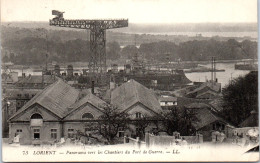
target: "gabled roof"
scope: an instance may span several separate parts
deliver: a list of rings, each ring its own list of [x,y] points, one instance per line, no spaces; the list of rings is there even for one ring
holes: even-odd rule
[[[26,77],[21,79],[22,80],[19,80],[15,83],[20,84],[41,84],[43,80],[44,83],[51,84],[55,82],[56,80],[57,82],[58,77],[55,76],[55,77],[52,75],[36,75],[38,76],[34,75],[30,75]]]
[[[66,115],[68,115],[83,105],[87,103],[89,103],[96,107],[98,109],[102,110],[101,106],[105,104],[106,102],[101,99],[100,98],[96,96],[91,93],[90,93],[84,97],[77,102],[71,105],[69,108],[73,109],[71,110],[70,110],[68,114]]]
[[[231,125],[229,123],[222,118],[218,116],[210,110],[207,108],[203,108],[201,109],[197,109],[196,112],[196,116],[198,120],[197,122],[192,123],[192,124],[195,128],[197,130],[202,128],[214,122],[219,121],[223,122],[223,123]]]
[[[156,113],[160,113],[162,110],[154,92],[132,79],[127,82],[116,88],[111,92],[111,102],[112,104],[117,106],[120,109],[124,111],[128,109],[135,104],[139,102],[151,110]]]
[[[187,95],[195,93],[201,90],[202,90],[207,87],[208,88],[213,91],[218,92],[219,92],[221,88],[221,84],[219,83],[214,82],[213,84],[210,82],[205,82],[203,83],[197,88],[187,94]]]
[[[212,97],[219,97],[220,96],[218,92],[217,94],[216,92],[212,90],[208,90],[204,92],[197,95],[196,98],[200,98],[204,96],[208,97],[209,95],[212,99]]]
[[[70,86],[61,80],[59,80],[47,87],[42,91],[37,94],[19,110],[9,119],[11,119],[23,112],[31,106],[35,104],[38,104],[45,108],[56,115],[60,118],[63,118],[67,113],[67,108],[73,104],[74,104],[78,97],[79,93],[79,91]]]

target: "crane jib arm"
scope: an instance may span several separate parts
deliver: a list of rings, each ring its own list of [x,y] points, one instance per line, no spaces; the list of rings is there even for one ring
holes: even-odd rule
[[[128,27],[128,19],[118,19],[112,20],[114,19],[108,20],[107,19],[101,20],[102,19],[94,20],[65,20],[67,19],[61,20],[55,20],[51,19],[49,22],[51,26],[55,26],[71,28],[87,29],[91,29],[94,26],[103,29],[110,29],[117,28]]]
[[[64,19],[61,15],[50,20],[50,25],[53,26],[70,28],[85,29],[89,29],[90,31],[90,48],[91,54],[90,52],[89,68],[89,72],[100,73],[104,73],[107,71],[106,68],[106,39],[105,37],[106,29],[120,28],[124,27],[128,27],[128,19],[109,19],[111,20],[105,19],[101,19],[95,20],[91,19],[87,20],[74,20]]]

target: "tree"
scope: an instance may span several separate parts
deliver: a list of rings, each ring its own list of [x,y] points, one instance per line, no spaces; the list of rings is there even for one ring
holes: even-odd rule
[[[140,114],[140,117],[133,119],[130,124],[134,125],[136,128],[136,133],[135,137],[139,137],[142,141],[144,139],[145,135],[145,130],[149,125],[154,124],[156,127],[156,131],[152,131],[155,132],[159,132],[161,130],[159,126],[159,123],[161,119],[162,121],[162,117],[158,116],[149,116],[144,114]]]
[[[120,51],[120,45],[116,42],[108,42],[107,45],[106,49],[107,48],[106,52],[107,56],[108,59],[115,60],[119,58],[120,58],[120,53],[119,55]]]
[[[195,130],[193,126],[192,127],[192,123],[199,121],[196,116],[196,112],[193,108],[193,110],[191,110],[184,108],[175,107],[171,107],[168,111],[165,111],[161,113],[162,117],[164,117],[163,123],[165,132],[166,132],[170,135],[172,135],[174,131],[180,132],[181,135],[193,135],[195,132]]]
[[[115,106],[114,106],[110,104],[104,104],[102,107],[103,113],[99,118],[98,122],[98,126],[97,126],[99,133],[100,134],[106,139],[109,144],[113,144],[114,143],[114,139],[116,136],[119,130],[119,127],[125,128],[128,121],[128,114],[124,112],[123,112]]]
[[[250,73],[243,77],[239,77],[234,79],[225,87],[224,87],[222,91],[223,95],[223,109],[222,113],[224,117],[231,122],[232,122],[236,125],[240,124],[243,121],[249,116],[251,111],[253,110],[257,111],[258,109],[258,76],[257,72],[250,72]]]
[[[132,45],[129,45],[123,48],[121,53],[123,57],[125,57],[129,59],[131,59],[134,55],[134,54],[138,53],[138,48],[136,46]]]

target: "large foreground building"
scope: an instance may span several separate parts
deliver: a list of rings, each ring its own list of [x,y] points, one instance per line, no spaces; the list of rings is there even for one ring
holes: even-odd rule
[[[11,141],[19,134],[20,144],[38,144],[53,143],[58,141],[62,138],[73,138],[78,131],[84,133],[97,129],[93,127],[93,123],[97,123],[98,119],[104,112],[102,105],[107,103],[91,93],[88,94],[82,97],[78,90],[70,86],[61,80],[59,80],[47,87],[42,91],[37,94],[11,117],[9,120],[9,137]],[[123,112],[127,112],[130,116],[132,120],[144,117],[151,117],[157,115],[161,112],[161,108],[155,95],[152,91],[133,80],[131,80],[113,90],[112,90],[110,95],[112,104],[116,106]],[[127,131],[123,130],[120,130],[120,136],[128,135],[129,136],[136,136],[138,131],[141,130],[137,127],[132,125]],[[146,127],[146,130],[153,129],[152,125],[151,127]]]

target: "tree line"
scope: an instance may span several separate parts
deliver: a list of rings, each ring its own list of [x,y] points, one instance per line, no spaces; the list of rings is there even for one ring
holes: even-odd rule
[[[73,31],[60,31],[41,29],[37,29],[3,28],[3,33],[1,39],[2,50],[1,50],[3,62],[12,62],[16,64],[43,64],[47,55],[48,57],[48,61],[65,62],[77,62],[79,61],[88,62],[90,58],[90,43],[87,39],[87,34],[83,36],[83,32]],[[106,45],[107,60],[128,59],[132,59],[135,54],[137,54],[148,60],[169,61],[181,60],[186,61],[201,61],[210,60],[211,56],[215,56],[218,60],[247,59],[257,58],[257,42],[248,40],[238,41],[234,39],[230,39],[226,41],[221,41],[214,38],[206,40],[195,39],[176,44],[174,41],[162,41],[154,40],[154,42],[147,42],[139,43],[140,47],[138,48],[130,42],[128,43],[133,45],[128,45],[124,47],[120,47],[120,42],[112,41],[108,41]]]

